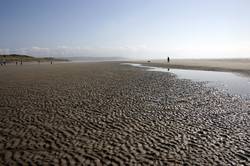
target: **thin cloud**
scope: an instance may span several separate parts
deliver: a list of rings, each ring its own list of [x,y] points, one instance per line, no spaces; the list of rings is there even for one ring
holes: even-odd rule
[[[188,57],[193,58],[204,58],[208,57],[213,58],[223,58],[227,57],[231,58],[235,57],[236,58],[250,58],[250,42],[244,41],[246,42],[239,42],[236,44],[232,43],[222,44],[193,44],[191,45],[173,48],[165,47],[152,47],[144,45],[132,46],[107,47],[77,47],[59,46],[55,48],[34,47],[28,48],[21,48],[13,50],[9,49],[0,49],[0,54],[23,54],[41,57],[73,57],[86,56],[91,57],[89,56],[98,57],[119,57],[140,59],[145,58],[165,58],[168,56],[175,58],[184,58]]]
[[[8,49],[0,49],[0,54],[9,54],[10,50]]]

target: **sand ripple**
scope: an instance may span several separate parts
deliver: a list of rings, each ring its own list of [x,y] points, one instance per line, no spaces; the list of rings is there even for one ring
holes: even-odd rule
[[[138,165],[232,165],[249,165],[250,161],[250,102],[235,96],[228,96],[214,89],[206,88],[202,83],[194,83],[188,80],[180,80],[166,73],[149,72],[116,63],[92,63],[88,64],[70,64],[11,66],[6,69],[0,68],[0,165],[7,165],[25,164],[42,165],[50,164],[59,165],[86,165],[90,164],[97,165]]]

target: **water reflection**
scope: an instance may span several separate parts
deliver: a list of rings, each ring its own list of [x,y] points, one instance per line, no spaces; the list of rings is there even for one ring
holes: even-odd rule
[[[250,98],[250,78],[233,73],[227,72],[209,71],[178,69],[174,69],[157,67],[144,66],[140,64],[125,63],[129,65],[136,67],[140,67],[144,68],[148,71],[164,72],[168,72],[176,74],[178,78],[185,79],[190,79],[194,81],[198,81],[207,82],[207,85],[211,87],[215,87],[227,92],[233,94],[241,95],[243,97]]]

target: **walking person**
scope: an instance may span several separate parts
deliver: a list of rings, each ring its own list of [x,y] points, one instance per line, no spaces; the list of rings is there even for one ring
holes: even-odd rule
[[[170,58],[168,56],[167,60],[169,64],[170,62]]]

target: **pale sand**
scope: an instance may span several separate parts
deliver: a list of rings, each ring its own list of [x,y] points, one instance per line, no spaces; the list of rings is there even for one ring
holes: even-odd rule
[[[250,74],[250,59],[171,59],[170,63],[167,63],[167,60],[149,60],[152,62],[148,63],[147,60],[143,61],[135,61],[133,62],[140,63],[147,63],[147,64],[159,66],[164,67],[178,68],[191,69],[206,70],[225,71],[232,71],[246,73]]]

